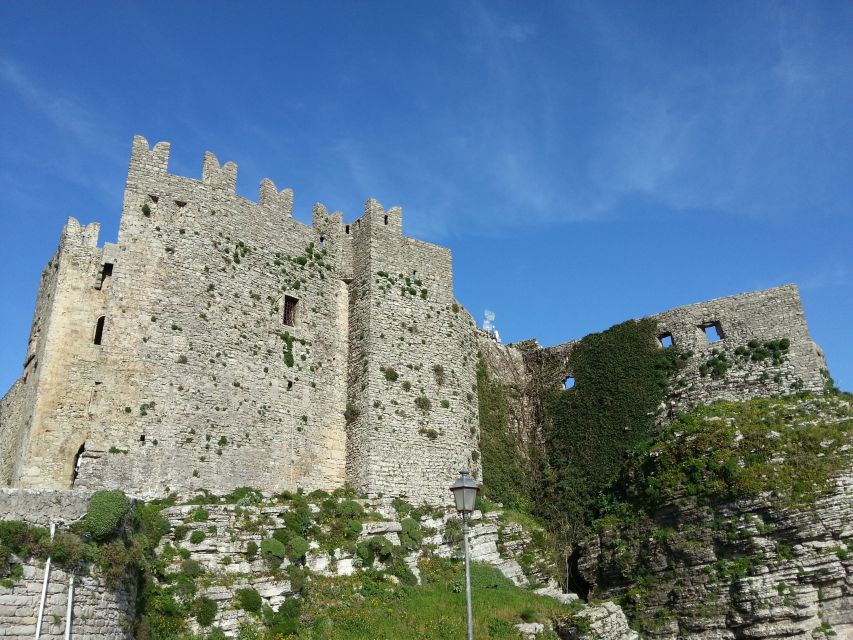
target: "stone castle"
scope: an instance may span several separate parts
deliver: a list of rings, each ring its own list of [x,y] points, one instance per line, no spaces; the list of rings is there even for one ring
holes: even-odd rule
[[[370,496],[403,496],[413,501],[448,502],[448,486],[463,466],[480,476],[476,371],[481,353],[492,374],[526,394],[546,369],[557,386],[573,375],[569,365],[572,342],[542,350],[536,343],[502,347],[481,330],[453,296],[451,256],[447,249],[402,235],[402,210],[367,201],[363,215],[350,223],[317,203],[309,227],[292,218],[293,194],[264,179],[257,204],[235,194],[236,165],[206,153],[200,181],[168,174],[169,144],[134,138],[117,244],[98,245],[98,223],[82,226],[72,217],[64,227],[58,250],[43,271],[23,373],[0,403],[0,484],[24,488],[118,488],[144,498],[199,489],[224,492],[246,485],[269,491],[331,489],[347,483]],[[718,398],[740,399],[824,388],[824,357],[810,338],[796,286],[790,285],[674,309],[657,316],[662,348],[672,343],[695,353],[667,400],[666,415]],[[705,375],[711,354],[734,354],[754,340],[786,340],[785,358],[752,360],[723,378]],[[528,437],[532,422],[521,409],[514,417],[518,438]]]

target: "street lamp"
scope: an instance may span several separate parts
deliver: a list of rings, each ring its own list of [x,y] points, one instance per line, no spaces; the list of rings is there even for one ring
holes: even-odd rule
[[[474,509],[476,497],[479,487],[475,480],[471,478],[468,469],[462,469],[458,478],[449,489],[453,494],[457,511],[461,515],[464,547],[465,574],[466,586],[467,626],[467,640],[473,640],[473,622],[471,598],[470,567],[470,559],[468,539],[468,520]]]

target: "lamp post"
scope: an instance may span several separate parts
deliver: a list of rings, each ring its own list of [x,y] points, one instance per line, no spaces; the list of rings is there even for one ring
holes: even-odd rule
[[[468,469],[462,469],[458,478],[449,489],[453,494],[457,511],[462,519],[462,526],[464,549],[467,618],[467,640],[473,640],[473,621],[471,597],[470,568],[470,559],[468,537],[468,520],[474,509],[476,497],[479,487],[474,479],[470,475]]]

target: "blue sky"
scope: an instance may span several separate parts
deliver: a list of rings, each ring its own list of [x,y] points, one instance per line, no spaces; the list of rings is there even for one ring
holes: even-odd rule
[[[171,172],[198,178],[205,149],[239,164],[238,193],[255,200],[263,176],[295,189],[295,216],[307,222],[315,200],[355,218],[369,196],[403,208],[406,233],[453,249],[457,297],[479,319],[490,308],[505,341],[534,338],[551,345],[670,307],[789,282],[799,283],[812,335],[826,351],[831,371],[843,389],[853,390],[853,6],[848,2],[458,2],[335,2],[0,3],[0,222],[4,240],[0,284],[6,308],[0,343],[0,387],[7,388],[20,373],[41,268],[54,251],[66,216],[102,223],[102,240],[115,241],[132,134],[172,142]]]

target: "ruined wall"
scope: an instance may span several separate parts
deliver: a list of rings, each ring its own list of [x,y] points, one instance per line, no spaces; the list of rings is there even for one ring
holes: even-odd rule
[[[541,446],[540,423],[536,399],[536,380],[524,357],[525,350],[516,345],[501,345],[489,334],[483,331],[477,331],[477,341],[480,355],[485,366],[489,380],[504,387],[507,406],[507,428],[519,445],[518,449],[522,456],[529,451],[531,446]]]
[[[448,488],[462,467],[469,467],[476,476],[480,475],[476,386],[477,351],[473,318],[453,299],[451,258],[449,250],[402,236],[402,211],[396,207],[385,212],[377,202],[369,201],[363,216],[351,226],[353,233],[353,280],[350,286],[350,330],[348,458],[348,476],[355,487],[372,495],[403,495],[412,500],[445,503],[452,500]]]
[[[687,356],[668,393],[663,418],[670,417],[698,405],[720,400],[739,401],[757,397],[770,397],[804,391],[820,391],[824,389],[826,365],[822,352],[810,337],[796,284],[722,298],[677,308],[649,317],[657,321],[660,340],[677,348]],[[544,349],[541,353],[529,352],[528,364],[534,376],[548,369],[539,365],[545,358],[556,372],[556,376],[538,384],[558,385],[574,374],[570,365],[571,352],[577,340]]]

